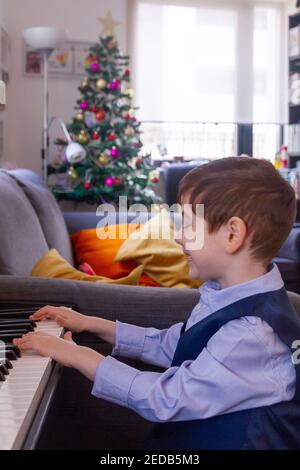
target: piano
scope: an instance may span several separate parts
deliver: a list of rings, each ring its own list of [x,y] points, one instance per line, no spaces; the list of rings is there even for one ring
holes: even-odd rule
[[[62,367],[55,363],[51,359],[42,357],[31,351],[20,353],[17,347],[12,344],[12,339],[18,337],[29,331],[43,331],[59,337],[63,334],[63,329],[54,322],[48,321],[36,323],[28,319],[30,315],[45,304],[2,303],[0,305],[0,450],[17,450],[21,449],[30,450],[35,449],[49,410],[54,394],[62,372]],[[65,305],[75,309],[75,306]]]
[[[50,302],[37,303],[0,301],[0,361],[3,356],[4,342],[7,353],[5,361],[0,370],[0,450],[101,450],[138,449],[153,426],[132,411],[92,396],[91,391],[92,385],[90,381],[76,370],[62,367],[48,358],[43,358],[31,352],[21,353],[11,343],[12,338],[28,329],[42,330],[58,336],[62,335],[62,329],[52,322],[44,322],[36,323],[29,321],[29,316],[38,309]],[[72,335],[77,344],[92,348],[105,356],[111,353],[111,345],[88,332],[84,332]],[[129,362],[129,364],[144,370],[149,370],[149,364]],[[64,303],[65,306],[80,311],[78,306]],[[51,301],[51,306],[56,303]],[[154,371],[160,370],[154,367]]]

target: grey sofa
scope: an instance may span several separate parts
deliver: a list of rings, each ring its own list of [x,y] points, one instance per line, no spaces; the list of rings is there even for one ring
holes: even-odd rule
[[[108,319],[122,321],[139,325],[165,328],[176,322],[185,320],[199,299],[199,291],[190,289],[173,289],[95,284],[62,280],[35,278],[30,277],[31,269],[39,258],[50,248],[55,248],[73,264],[73,256],[68,233],[84,228],[95,227],[99,220],[95,214],[78,212],[62,214],[55,200],[36,174],[28,170],[16,170],[11,172],[0,171],[0,222],[1,226],[0,263],[0,302],[10,301],[73,304],[82,312],[88,315],[98,315]],[[48,420],[39,442],[39,449],[138,449],[152,425],[131,411],[95,398],[90,395],[91,383],[76,372],[66,369],[60,382]],[[105,355],[111,353],[111,347],[88,333],[76,336],[76,341],[95,348]],[[138,362],[123,360],[125,362],[141,369],[161,370]],[[290,297],[300,315],[299,295],[291,293]]]

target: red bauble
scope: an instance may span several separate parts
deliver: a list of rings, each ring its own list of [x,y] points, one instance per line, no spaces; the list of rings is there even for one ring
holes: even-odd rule
[[[114,135],[113,133],[108,136],[108,140],[113,141],[116,139],[115,133]]]
[[[129,113],[125,113],[124,116],[125,119],[130,119],[131,117]]]
[[[130,70],[128,69],[127,69],[124,71],[124,75],[127,76],[131,75],[130,74]]]
[[[121,184],[123,181],[123,179],[121,178],[115,178],[114,181],[115,184]]]
[[[99,110],[96,114],[96,118],[99,122],[100,121],[104,120],[106,115],[104,111],[103,110]]]
[[[90,189],[91,187],[91,183],[85,183],[85,185],[84,185],[86,189]]]
[[[136,165],[138,165],[142,164],[142,158],[137,158],[136,161]]]
[[[151,182],[155,184],[159,182],[159,178],[155,176],[151,178]]]
[[[92,106],[90,109],[92,112],[96,113],[100,110],[95,106]]]
[[[94,140],[98,140],[99,138],[99,134],[96,132],[95,131],[92,135],[92,139]]]

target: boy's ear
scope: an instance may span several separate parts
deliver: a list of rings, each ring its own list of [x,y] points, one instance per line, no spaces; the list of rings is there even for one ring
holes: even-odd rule
[[[237,252],[241,248],[244,246],[247,236],[247,228],[245,222],[241,218],[237,217],[231,217],[226,224],[226,252],[229,254],[233,254]]]

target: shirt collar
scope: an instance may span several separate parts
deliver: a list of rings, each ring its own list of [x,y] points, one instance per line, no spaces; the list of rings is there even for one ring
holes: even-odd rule
[[[284,285],[281,275],[278,268],[275,264],[271,264],[267,273],[261,276],[249,281],[232,286],[227,288],[221,289],[219,283],[215,281],[208,281],[199,288],[200,296],[200,303],[208,308],[211,314],[216,311],[244,298],[257,294],[273,291],[281,289]]]

